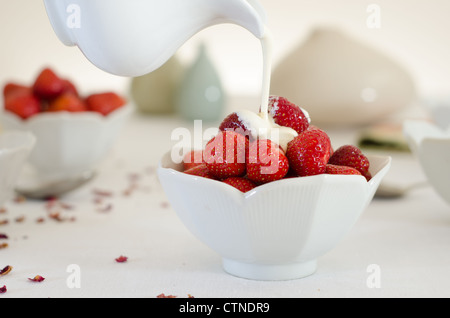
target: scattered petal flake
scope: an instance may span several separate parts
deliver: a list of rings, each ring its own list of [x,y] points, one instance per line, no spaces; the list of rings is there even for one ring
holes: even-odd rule
[[[0,249],[3,249],[8,247],[8,244],[7,243],[3,243],[1,244],[0,245]]]
[[[7,289],[5,284],[3,287],[0,287],[0,294],[5,293],[6,293]]]
[[[61,207],[62,208],[66,210],[73,210],[74,208],[74,206],[63,202],[59,202],[59,203]]]
[[[105,190],[94,189],[93,192],[94,195],[104,197],[109,197],[113,196],[113,193],[111,191]]]
[[[109,212],[111,211],[113,207],[112,204],[108,204],[102,207],[100,207],[96,210],[99,212],[105,212],[103,213]]]
[[[8,265],[6,266],[1,270],[0,271],[0,276],[3,276],[9,273],[10,271],[11,273],[12,267],[13,266]]]
[[[170,207],[170,204],[167,202],[162,202],[161,204],[161,208],[162,208],[166,209]]]
[[[6,234],[0,233],[0,239],[8,239],[8,236]]]
[[[42,217],[40,217],[36,219],[36,223],[41,223],[45,222],[45,219]]]
[[[49,213],[48,217],[51,219],[52,219],[59,222],[63,221],[63,219],[60,212],[51,212],[53,213]]]
[[[166,295],[163,293],[159,295],[158,294],[157,298],[177,298],[177,296],[171,295]]]
[[[20,195],[18,197],[17,195],[14,199],[14,202],[17,203],[22,203],[27,201],[25,197]]]
[[[28,278],[28,280],[35,282],[41,282],[45,280],[45,278],[39,275],[37,275],[33,278]]]
[[[117,261],[115,262],[122,263],[127,262],[128,258],[128,257],[125,256],[121,256],[115,259]]]

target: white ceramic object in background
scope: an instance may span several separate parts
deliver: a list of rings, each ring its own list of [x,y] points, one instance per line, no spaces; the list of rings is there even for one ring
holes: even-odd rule
[[[272,79],[271,93],[285,97],[308,110],[316,125],[329,126],[364,125],[378,121],[409,106],[415,97],[415,86],[411,77],[405,69],[396,62],[384,54],[352,38],[340,30],[322,28],[313,31],[306,41],[296,48],[274,68]]]
[[[352,227],[371,201],[380,182],[390,168],[391,157],[370,157],[373,178],[369,183],[363,176],[322,175],[300,178],[290,178],[266,184],[245,194],[227,184],[210,179],[192,176],[180,172],[181,166],[173,163],[169,152],[162,158],[158,171],[159,178],[167,196],[177,214],[188,229],[199,239],[222,257],[225,271],[239,277],[258,280],[284,280],[301,278],[313,274],[317,267],[317,259],[336,246]]]
[[[40,181],[55,181],[75,176],[95,169],[102,159],[107,155],[132,109],[132,105],[125,105],[107,116],[94,112],[69,113],[65,112],[43,113],[33,116],[27,120],[23,120],[14,114],[5,110],[1,116],[1,124],[5,129],[27,131],[32,133],[37,137],[36,145],[29,158],[29,162],[36,177]]]
[[[404,134],[410,146],[411,150],[419,162],[430,184],[434,189],[446,202],[450,204],[450,129],[444,130],[433,123],[421,120],[406,120],[403,126]]]
[[[0,133],[0,207],[6,202],[12,198],[17,180],[30,153],[35,145],[36,139],[31,133],[19,131],[8,131]]]
[[[56,34],[65,45],[72,46],[76,45],[93,64],[107,72],[117,75],[135,77],[149,73],[164,64],[176,51],[183,44],[196,33],[210,26],[221,23],[234,23],[247,29],[260,39],[264,35],[265,27],[265,12],[257,0],[104,0],[44,0],[48,15]]]
[[[422,101],[424,108],[428,111],[431,116],[432,120],[436,123],[436,125],[443,129],[446,129],[450,127],[450,96],[435,96],[431,98],[424,98]]]

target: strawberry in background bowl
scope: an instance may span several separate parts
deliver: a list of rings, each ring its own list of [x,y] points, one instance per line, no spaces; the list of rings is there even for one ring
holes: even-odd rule
[[[351,229],[370,203],[380,183],[390,168],[392,158],[381,156],[366,156],[355,146],[343,145],[334,150],[326,132],[308,123],[295,122],[294,118],[304,122],[308,115],[293,116],[288,114],[300,113],[300,107],[278,98],[269,118],[278,129],[291,128],[286,135],[290,135],[289,142],[280,137],[280,145],[273,139],[255,136],[255,128],[259,119],[243,113],[229,115],[221,124],[216,135],[201,149],[174,149],[163,156],[158,169],[159,178],[167,196],[179,218],[194,236],[221,256],[224,270],[230,274],[243,278],[259,280],[283,280],[303,278],[316,272],[318,259],[337,245]],[[184,153],[180,161],[174,154]],[[283,118],[282,125],[277,118]]]
[[[131,107],[127,102],[125,98],[114,92],[100,92],[85,96],[81,95],[74,83],[59,76],[51,68],[44,68],[29,85],[11,82],[5,84],[3,88],[3,111],[1,115],[1,126],[7,130],[18,130],[32,132],[36,137],[36,145],[29,158],[30,170],[37,179],[44,181],[55,181],[76,176],[81,173],[92,172],[112,147],[126,120],[131,111]]]

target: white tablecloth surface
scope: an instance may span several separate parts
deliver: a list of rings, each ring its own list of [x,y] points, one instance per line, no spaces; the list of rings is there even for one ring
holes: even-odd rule
[[[375,198],[350,232],[334,249],[320,258],[316,273],[303,279],[271,282],[248,280],[231,276],[223,271],[220,257],[188,232],[168,203],[156,175],[156,169],[160,156],[171,148],[171,132],[178,127],[192,127],[192,123],[169,116],[145,116],[133,114],[108,157],[99,168],[98,175],[92,182],[62,198],[52,206],[40,201],[8,202],[0,218],[9,222],[0,226],[0,232],[7,235],[8,239],[0,239],[0,244],[7,243],[7,247],[0,249],[0,269],[8,265],[14,267],[10,273],[0,277],[0,287],[6,286],[7,290],[0,298],[61,297],[136,297],[155,298],[161,294],[186,298],[190,295],[196,298],[241,297],[255,298],[330,297],[450,297],[450,207],[428,186],[415,189],[402,198],[389,200]],[[406,183],[424,180],[424,176],[416,160],[410,154],[392,153],[393,166],[385,179]],[[354,132],[329,131],[334,145],[354,142]],[[27,279],[41,274],[46,280],[39,283]],[[114,260],[122,255],[129,258],[124,264]],[[110,196],[101,196],[97,192],[109,192]],[[58,213],[62,220],[51,218]]]

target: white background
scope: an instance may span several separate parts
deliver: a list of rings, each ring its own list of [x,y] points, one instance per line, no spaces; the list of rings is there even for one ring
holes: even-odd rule
[[[161,293],[172,294],[181,297],[191,294],[198,297],[449,297],[450,244],[449,207],[430,186],[415,189],[402,198],[395,200],[375,199],[349,234],[336,248],[320,259],[318,272],[306,279],[283,282],[262,282],[239,279],[223,273],[220,257],[193,237],[185,228],[165,200],[164,194],[157,182],[154,170],[162,153],[170,149],[169,138],[172,130],[187,123],[169,118],[135,115],[127,125],[112,153],[102,165],[95,182],[68,195],[64,200],[76,208],[67,215],[76,217],[76,222],[56,223],[49,220],[42,224],[36,223],[35,219],[48,213],[43,202],[8,203],[8,212],[1,217],[12,221],[0,230],[10,236],[8,248],[2,250],[1,267],[10,264],[15,269],[1,279],[0,287],[6,285],[9,291],[1,297],[155,297]],[[422,95],[446,93],[450,75],[450,40],[445,34],[450,25],[448,0],[386,0],[374,2],[381,7],[381,29],[367,29],[367,7],[373,2],[360,0],[260,0],[267,11],[270,27],[275,39],[275,65],[306,38],[313,27],[327,25],[343,29],[366,43],[383,50],[404,65],[412,74]],[[0,0],[0,83],[10,80],[29,81],[47,64],[66,77],[71,77],[83,91],[113,89],[127,91],[130,80],[105,73],[91,65],[76,48],[63,47],[52,30],[41,0]],[[262,58],[259,41],[244,29],[231,25],[221,25],[202,31],[179,50],[180,58],[187,63],[192,59],[200,42],[205,42],[229,93],[235,95],[258,95],[260,88]],[[409,184],[424,180],[417,161],[407,153],[395,155],[388,180]],[[110,214],[99,213],[92,199],[92,189],[109,189],[116,195],[106,201],[114,207]],[[79,264],[82,270],[82,289],[69,289],[66,283],[68,275],[66,269],[70,264]],[[368,268],[372,263],[381,267],[381,288],[368,288]],[[129,182],[130,173],[139,173],[140,188],[130,197],[120,195]],[[334,146],[354,141],[352,132],[350,136],[333,134]],[[38,274],[46,278],[43,283],[35,284],[26,279]],[[129,256],[127,264],[118,264],[113,260],[120,255]],[[24,223],[15,223],[15,217],[26,216]]]
[[[450,75],[450,40],[444,33],[450,26],[450,2],[446,0],[382,0],[374,1],[352,0],[260,0],[267,12],[269,29],[273,32],[275,44],[274,57],[275,66],[291,50],[304,41],[313,28],[324,25],[342,29],[358,39],[374,47],[381,49],[406,67],[415,78],[420,94],[425,95],[444,93],[448,90]],[[28,81],[45,65],[53,66],[62,75],[73,78],[80,87],[86,91],[115,88],[126,91],[130,80],[114,76],[97,69],[88,62],[78,49],[67,47],[60,43],[53,31],[47,18],[43,2],[39,0],[0,0],[0,83],[10,80]],[[219,25],[200,32],[180,49],[179,56],[183,61],[188,62],[194,57],[199,43],[204,41],[209,49],[209,53],[219,71],[228,93],[234,95],[251,95],[260,93],[261,67],[261,54],[259,41],[245,29],[234,25]],[[368,16],[367,7],[373,3],[381,7],[381,29],[369,29],[366,24]]]

